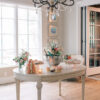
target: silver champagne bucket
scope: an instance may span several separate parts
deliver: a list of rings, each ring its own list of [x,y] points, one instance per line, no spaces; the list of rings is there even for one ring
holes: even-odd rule
[[[48,62],[50,66],[54,66],[59,65],[62,60],[62,56],[46,56],[47,62]]]

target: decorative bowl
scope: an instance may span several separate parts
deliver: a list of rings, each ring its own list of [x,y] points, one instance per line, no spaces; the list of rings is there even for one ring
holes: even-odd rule
[[[55,66],[59,65],[62,60],[62,56],[46,56],[46,59],[50,66]]]

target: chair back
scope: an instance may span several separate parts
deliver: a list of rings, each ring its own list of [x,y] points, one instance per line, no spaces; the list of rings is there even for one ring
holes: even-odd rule
[[[84,65],[84,57],[81,55],[71,55],[71,57],[74,61],[74,59],[80,61],[80,65]]]

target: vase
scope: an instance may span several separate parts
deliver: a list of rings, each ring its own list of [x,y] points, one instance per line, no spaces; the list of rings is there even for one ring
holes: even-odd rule
[[[19,72],[22,72],[22,65],[20,63],[18,67]]]
[[[62,60],[62,56],[46,56],[47,62],[48,62],[50,66],[55,66],[59,65]]]

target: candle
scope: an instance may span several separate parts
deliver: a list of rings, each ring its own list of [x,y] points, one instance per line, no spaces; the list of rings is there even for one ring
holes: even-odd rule
[[[47,72],[50,72],[50,68],[48,66],[47,68]]]
[[[42,69],[39,69],[38,72],[40,74],[42,74]]]

